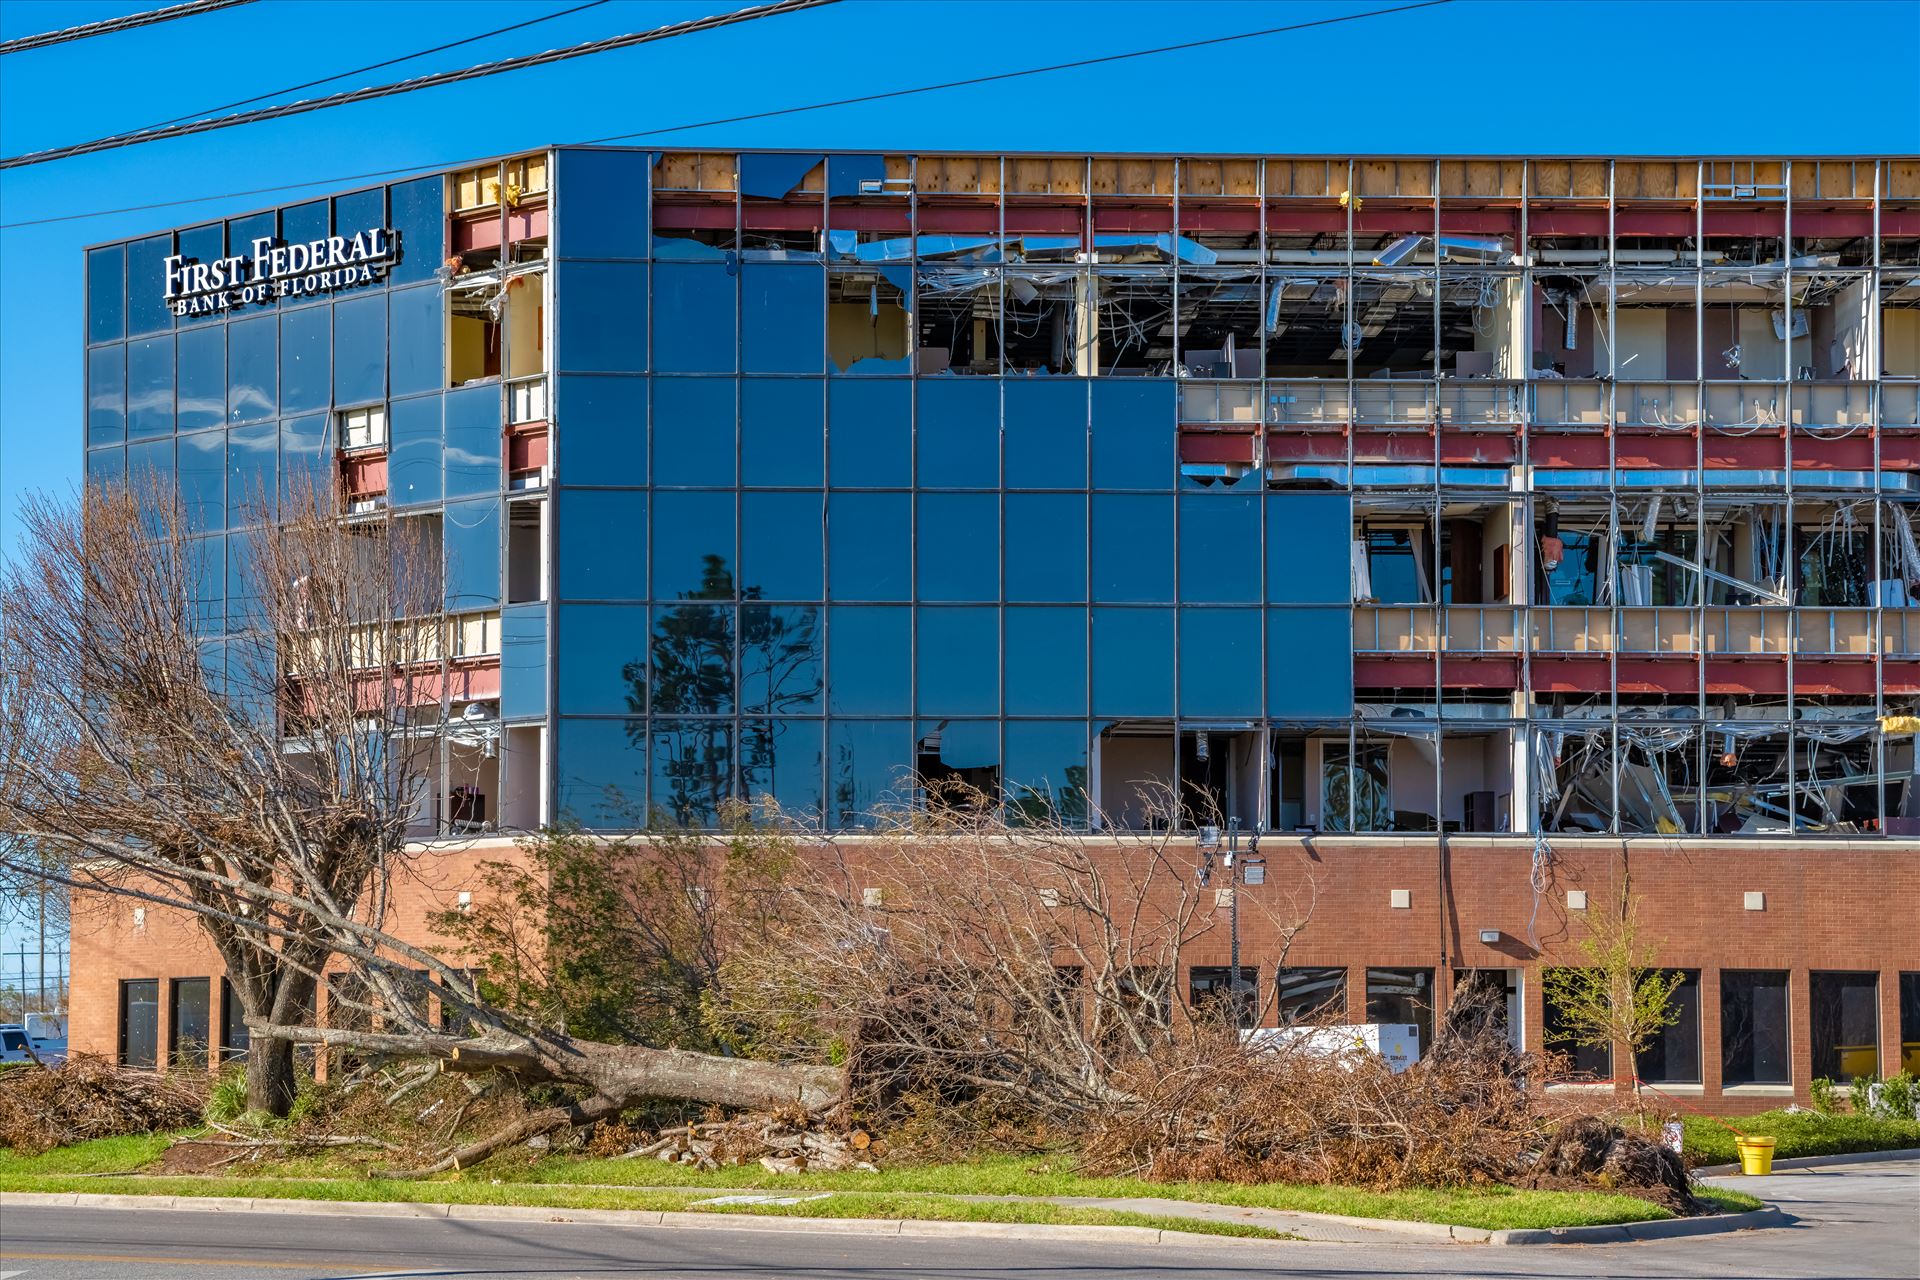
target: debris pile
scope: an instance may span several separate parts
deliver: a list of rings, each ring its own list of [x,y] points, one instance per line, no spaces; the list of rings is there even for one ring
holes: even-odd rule
[[[1594,1116],[1577,1116],[1562,1124],[1536,1157],[1522,1185],[1545,1189],[1599,1187],[1641,1196],[1684,1216],[1701,1209],[1693,1194],[1681,1156],[1647,1136]]]
[[[188,1073],[168,1074],[123,1070],[99,1056],[79,1054],[55,1068],[23,1067],[0,1072],[0,1145],[25,1153],[37,1153],[84,1140],[173,1129],[199,1123],[204,1100]]]
[[[753,1114],[665,1129],[655,1139],[621,1153],[616,1159],[650,1159],[707,1169],[757,1162],[771,1173],[850,1170],[876,1173],[872,1138],[862,1130],[839,1132],[815,1127],[799,1117]]]

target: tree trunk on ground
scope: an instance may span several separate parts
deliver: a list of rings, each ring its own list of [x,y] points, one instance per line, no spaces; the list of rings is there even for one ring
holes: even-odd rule
[[[285,1117],[291,1109],[297,1090],[294,1059],[295,1047],[290,1041],[255,1037],[251,1042],[246,1060],[247,1110],[264,1112],[276,1117]]]

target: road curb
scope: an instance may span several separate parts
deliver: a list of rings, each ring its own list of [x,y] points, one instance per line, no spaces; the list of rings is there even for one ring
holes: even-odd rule
[[[1920,1158],[1920,1148],[1894,1150],[1833,1154],[1775,1159],[1771,1164],[1774,1171],[1824,1167],[1838,1164],[1873,1163]],[[1718,1176],[1741,1173],[1741,1164],[1735,1163],[1696,1167],[1690,1172],[1700,1176]]]
[[[9,1192],[0,1199],[15,1206],[152,1209],[206,1212],[251,1212],[332,1216],[433,1218],[633,1226],[701,1230],[756,1230],[872,1236],[964,1237],[1011,1240],[1068,1240],[1147,1244],[1274,1245],[1284,1240],[1213,1235],[1180,1229],[1109,1225],[1034,1224],[907,1219],[836,1218],[742,1213],[607,1209],[420,1202],[355,1201],[76,1193]],[[1310,1242],[1357,1243],[1348,1239],[1315,1237],[1314,1225],[1336,1225],[1403,1239],[1490,1246],[1620,1244],[1782,1226],[1788,1219],[1778,1208],[1770,1207],[1743,1213],[1601,1226],[1492,1230],[1433,1223],[1324,1214],[1288,1214],[1298,1221],[1287,1225],[1256,1223]]]
[[[1618,1244],[1661,1240],[1784,1226],[1788,1217],[1776,1207],[1769,1206],[1763,1209],[1738,1213],[1600,1226],[1580,1226],[1544,1229],[1513,1229],[1488,1233],[1490,1244],[1507,1246],[1593,1244]]]

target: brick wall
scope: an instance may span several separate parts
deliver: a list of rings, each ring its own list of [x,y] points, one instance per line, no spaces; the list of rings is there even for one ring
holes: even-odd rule
[[[1284,958],[1289,965],[1346,967],[1350,1017],[1364,1016],[1366,967],[1520,969],[1525,1045],[1539,1047],[1543,1022],[1540,967],[1575,960],[1581,913],[1568,907],[1568,891],[1585,890],[1594,909],[1603,909],[1624,874],[1638,900],[1642,929],[1664,965],[1701,971],[1701,1084],[1672,1090],[1682,1103],[1732,1113],[1784,1105],[1787,1090],[1750,1087],[1726,1095],[1721,1090],[1719,970],[1788,969],[1793,1096],[1803,1102],[1812,1072],[1808,975],[1818,969],[1879,973],[1881,1074],[1901,1069],[1899,974],[1920,969],[1920,844],[1910,841],[1704,843],[1652,840],[1554,839],[1533,892],[1533,843],[1530,839],[1463,837],[1449,840],[1444,895],[1439,852],[1431,837],[1285,837],[1264,838],[1265,883],[1240,888],[1241,964],[1258,967],[1263,995],[1283,954],[1283,931],[1305,918]],[[221,964],[192,921],[120,898],[78,895],[74,911],[72,1037],[76,1049],[113,1054],[117,1047],[118,983],[122,978],[161,978],[161,1045],[168,1043],[168,978],[211,976],[217,1036]],[[403,937],[425,942],[427,913],[453,905],[459,892],[479,890],[479,863],[513,855],[509,842],[491,841],[422,853],[395,882],[392,922]],[[1217,925],[1188,950],[1185,965],[1226,965],[1230,953],[1225,909],[1207,897]],[[1764,894],[1764,910],[1747,909],[1748,892]],[[1393,890],[1406,890],[1408,907],[1392,907]],[[1482,930],[1497,931],[1498,941],[1481,943]]]

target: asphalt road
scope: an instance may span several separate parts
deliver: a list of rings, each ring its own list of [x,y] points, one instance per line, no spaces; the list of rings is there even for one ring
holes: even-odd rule
[[[1089,1280],[1093,1277],[1150,1277],[1157,1280],[1276,1275],[1306,1277],[1457,1277],[1475,1280],[1557,1280],[1561,1277],[1737,1277],[1747,1280],[1842,1277],[1852,1280],[1913,1280],[1920,1275],[1920,1160],[1811,1169],[1740,1184],[1780,1204],[1797,1221],[1783,1229],[1609,1247],[1491,1247],[1402,1244],[1117,1244],[1096,1242],[854,1236],[769,1230],[677,1229],[568,1224],[8,1206],[0,1197],[0,1280],[173,1280],[190,1276],[235,1280],[369,1280],[373,1277],[538,1277],[545,1280],[645,1277],[649,1280],[753,1280],[797,1276],[852,1280]]]

